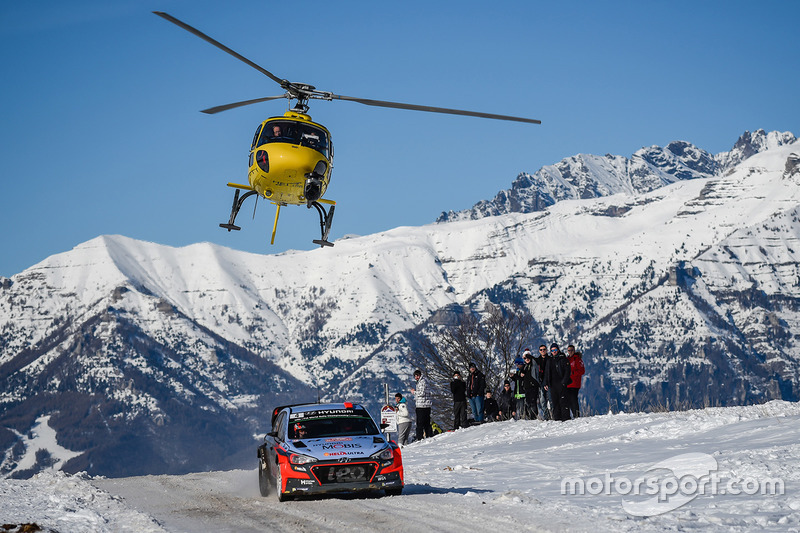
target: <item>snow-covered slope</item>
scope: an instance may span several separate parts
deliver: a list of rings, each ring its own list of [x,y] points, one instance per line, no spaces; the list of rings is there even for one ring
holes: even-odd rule
[[[0,393],[0,426],[0,447],[7,450],[0,472],[19,472],[19,436],[30,430],[47,413],[63,448],[84,453],[68,462],[66,468],[111,473],[187,471],[190,464],[208,465],[250,445],[250,435],[264,430],[270,407],[299,398],[351,398],[374,404],[382,397],[382,382],[401,390],[408,387],[408,353],[440,309],[460,305],[480,312],[487,301],[503,305],[511,297],[530,309],[541,329],[542,341],[574,342],[587,354],[586,399],[598,411],[639,404],[698,405],[741,403],[800,396],[800,293],[800,220],[800,144],[789,134],[768,134],[760,151],[730,167],[740,156],[714,159],[687,145],[674,142],[667,151],[694,175],[657,188],[655,183],[614,190],[609,166],[587,164],[586,171],[604,196],[563,200],[541,211],[400,228],[378,234],[337,241],[335,248],[268,256],[241,252],[206,243],[178,249],[119,236],[101,236],[0,282],[0,377],[8,384]],[[133,449],[140,463],[119,464],[112,455]],[[701,178],[706,167],[727,168],[725,175]],[[110,444],[97,439],[103,430],[115,435]],[[221,431],[234,434],[240,441],[222,442]],[[198,430],[215,445],[198,441]]]
[[[448,433],[403,447],[406,487],[402,496],[377,498],[321,498],[280,503],[274,495],[263,499],[258,495],[256,470],[196,473],[183,476],[153,476],[113,479],[89,479],[56,473],[41,474],[30,480],[0,480],[0,504],[6,524],[35,523],[46,531],[96,532],[283,531],[567,531],[672,531],[676,530],[731,531],[793,531],[800,528],[800,443],[800,406],[796,403],[775,401],[761,405],[651,414],[640,413],[593,416],[563,423],[530,421],[492,423]]]

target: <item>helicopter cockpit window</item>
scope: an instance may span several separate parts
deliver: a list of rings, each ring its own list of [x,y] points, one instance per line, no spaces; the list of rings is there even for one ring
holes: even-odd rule
[[[262,125],[259,125],[257,128],[252,141],[251,147],[251,151],[255,149],[259,135],[260,134]]]
[[[325,131],[315,126],[294,121],[271,121],[265,124],[257,144],[261,145],[274,142],[279,142],[295,144],[309,147],[320,152],[327,157],[328,155],[328,137]]]
[[[274,142],[283,142],[287,143],[298,144],[297,135],[297,123],[289,121],[272,121],[265,124],[258,141],[257,145],[262,145]]]
[[[328,138],[326,132],[319,128],[314,127],[310,125],[301,125],[300,138],[300,144],[314,149],[322,153],[327,157],[328,153]]]

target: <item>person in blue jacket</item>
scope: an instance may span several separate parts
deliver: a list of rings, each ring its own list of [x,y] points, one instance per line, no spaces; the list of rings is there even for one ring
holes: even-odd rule
[[[486,388],[486,381],[483,373],[478,370],[475,363],[471,362],[469,365],[469,375],[467,379],[467,396],[475,421],[479,423],[483,421],[483,410],[484,396]]]

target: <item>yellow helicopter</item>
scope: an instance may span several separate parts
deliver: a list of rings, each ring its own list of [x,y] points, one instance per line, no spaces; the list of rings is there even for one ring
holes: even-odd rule
[[[308,103],[310,99],[328,100],[345,100],[372,106],[431,112],[539,124],[540,120],[503,115],[344,96],[318,90],[313,86],[282,79],[195,28],[164,12],[154,11],[153,13],[190,32],[262,73],[285,89],[285,94],[237,102],[207,109],[201,112],[212,114],[252,104],[283,98],[296,101],[294,107],[280,116],[268,118],[258,126],[250,146],[248,184],[228,183],[235,191],[229,222],[219,225],[229,231],[242,229],[234,222],[245,200],[254,194],[267,199],[277,206],[270,244],[274,242],[281,205],[304,205],[316,208],[320,220],[321,238],[312,241],[322,247],[334,245],[328,239],[335,208],[335,201],[322,198],[330,182],[333,165],[333,146],[330,131],[321,124],[313,122],[308,112]],[[323,204],[330,206],[327,211]]]

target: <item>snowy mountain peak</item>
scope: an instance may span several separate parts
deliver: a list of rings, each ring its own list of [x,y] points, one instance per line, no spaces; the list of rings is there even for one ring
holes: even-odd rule
[[[629,158],[614,155],[596,156],[581,154],[567,158],[553,165],[545,166],[534,174],[520,173],[510,189],[502,191],[491,201],[480,201],[469,210],[443,212],[435,222],[476,219],[513,212],[526,213],[541,211],[561,200],[594,198],[621,193],[630,194],[649,192],[677,181],[715,177],[725,174],[747,158],[770,149],[795,143],[797,139],[789,132],[766,132],[758,130],[753,133],[745,132],[737,141],[731,151],[713,155],[685,141],[673,141],[663,148],[655,145],[638,150]]]

